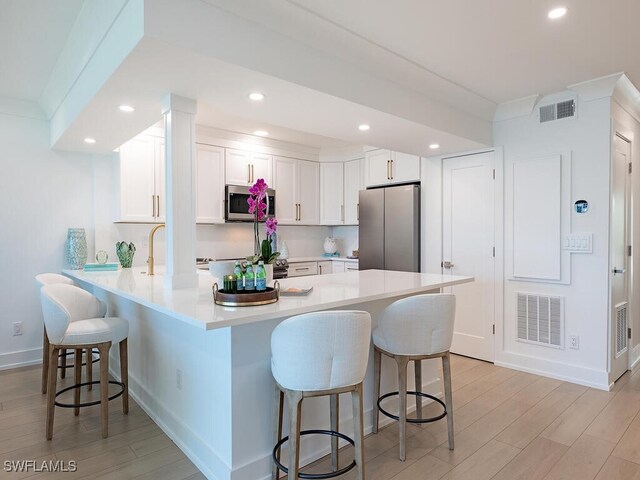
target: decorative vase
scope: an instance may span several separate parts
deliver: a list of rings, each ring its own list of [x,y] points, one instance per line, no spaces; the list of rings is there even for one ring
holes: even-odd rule
[[[335,254],[337,250],[337,246],[336,241],[335,239],[330,237],[326,237],[324,243],[324,249],[325,253],[330,254],[330,255]]]
[[[283,260],[288,258],[289,257],[289,253],[288,246],[286,242],[287,241],[281,241],[280,244],[280,251],[279,249],[280,254],[278,258]]]
[[[116,252],[119,259],[120,263],[123,268],[131,268],[136,248],[132,241],[128,245],[125,241],[116,243]]]
[[[85,264],[86,264],[88,255],[87,250],[87,245],[85,229],[83,228],[69,228],[65,245],[65,258],[67,263],[70,268],[75,270],[82,269]]]

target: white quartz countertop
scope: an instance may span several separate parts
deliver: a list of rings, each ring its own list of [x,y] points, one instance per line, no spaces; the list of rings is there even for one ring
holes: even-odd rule
[[[253,307],[222,307],[214,304],[212,293],[213,278],[208,271],[198,271],[199,287],[173,290],[164,289],[164,279],[162,274],[151,276],[144,274],[147,268],[139,267],[109,272],[85,272],[81,270],[63,270],[65,274],[81,283],[85,283],[122,297],[196,327],[207,330],[263,321],[333,308],[337,308],[380,299],[420,293],[444,287],[474,281],[473,277],[374,270],[354,271],[341,273],[291,278],[280,280],[281,288],[294,287],[314,287],[308,296],[282,296],[278,302],[269,305]]]
[[[347,262],[351,262],[358,263],[359,259],[355,258],[351,259],[346,257],[327,257],[320,255],[319,256],[299,257],[291,257],[287,259],[288,263],[294,263],[320,261],[332,261]]]

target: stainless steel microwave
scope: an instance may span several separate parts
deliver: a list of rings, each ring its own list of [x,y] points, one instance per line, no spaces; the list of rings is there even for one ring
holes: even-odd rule
[[[254,220],[254,215],[248,212],[249,206],[247,201],[250,196],[248,186],[241,186],[227,185],[225,188],[225,221],[230,222],[250,222]],[[267,191],[268,202],[267,217],[275,217],[275,204],[276,206],[275,190],[269,188]]]

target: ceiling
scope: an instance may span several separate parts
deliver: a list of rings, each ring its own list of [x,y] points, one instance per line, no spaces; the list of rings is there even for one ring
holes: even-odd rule
[[[640,85],[640,64],[637,60],[637,50],[640,45],[640,2],[636,0],[446,0],[402,0],[388,1],[354,0],[248,0],[241,2],[230,0],[205,0],[283,32],[299,41],[309,43],[338,55],[351,56],[355,62],[366,58],[372,67],[389,70],[396,81],[418,90],[424,81],[417,77],[411,85],[399,69],[398,59],[450,81],[492,103],[497,104],[535,94],[553,93],[575,83],[614,73],[625,71],[635,85]],[[547,18],[548,10],[559,5],[568,7],[569,13],[560,20],[552,21]],[[350,36],[349,47],[338,46],[336,38],[340,35]]]
[[[34,101],[38,100],[52,72],[73,25],[85,0],[0,0],[0,96],[15,99]]]

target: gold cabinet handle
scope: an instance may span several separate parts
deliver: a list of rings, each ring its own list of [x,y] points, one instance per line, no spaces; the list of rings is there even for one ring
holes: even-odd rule
[[[359,221],[359,202],[357,205],[357,221]]]
[[[390,160],[390,178],[392,181],[394,177],[393,176],[393,165],[394,161],[392,160]]]
[[[322,265],[320,265],[318,266],[320,275],[322,275]]]
[[[247,179],[248,179],[247,183],[251,183],[251,165],[249,164],[247,164],[248,171],[248,175]]]
[[[156,216],[156,210],[155,195],[152,195],[152,217],[155,218]]]
[[[254,166],[255,165],[251,164],[251,183],[254,183],[255,180],[254,175]]]
[[[344,205],[341,205],[341,220],[343,223],[345,219],[344,210]]]
[[[158,194],[156,197],[157,206],[156,213],[157,213],[157,217],[160,217],[160,197]]]

